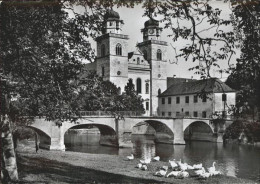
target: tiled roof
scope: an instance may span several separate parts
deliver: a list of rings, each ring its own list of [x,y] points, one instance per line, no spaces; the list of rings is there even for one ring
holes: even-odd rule
[[[210,78],[212,79],[198,80],[194,80],[187,82],[182,82],[172,85],[165,91],[160,95],[159,96],[159,97],[168,96],[180,95],[189,94],[196,94],[204,92],[207,93],[221,93],[226,92],[224,93],[230,92],[234,92],[236,91],[225,84],[225,83],[216,78]]]

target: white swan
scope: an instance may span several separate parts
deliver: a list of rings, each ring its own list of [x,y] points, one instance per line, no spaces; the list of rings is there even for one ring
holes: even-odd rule
[[[194,171],[196,175],[200,175],[199,176],[203,174],[204,172],[205,174],[205,170],[203,166],[201,169],[197,170]]]
[[[212,175],[208,172],[205,172],[201,174],[200,177],[203,178],[208,178]]]
[[[178,174],[182,171],[173,171],[169,173],[165,176],[167,177],[171,177],[172,176],[176,177],[178,175],[180,175]]]
[[[163,170],[160,170],[158,171],[153,175],[163,177],[166,175],[167,171]]]
[[[177,163],[182,171],[188,170],[187,169],[187,164],[185,163],[181,163],[181,158],[180,161],[177,162]]]
[[[142,165],[141,168],[143,170],[147,170],[148,169],[147,165]]]
[[[141,162],[140,164],[139,162],[136,167],[137,168],[139,168],[139,170],[142,166]]]
[[[134,155],[132,153],[131,156],[127,156],[128,161],[129,160],[133,160],[134,159]]]
[[[149,157],[148,159],[142,160],[139,161],[143,164],[148,164],[152,161],[151,160]]]
[[[187,169],[189,170],[193,170],[195,168],[192,166],[187,164]]]
[[[219,171],[215,171],[213,172],[209,172],[212,176],[219,175],[221,175],[221,172]]]
[[[169,162],[172,168],[178,167],[178,164],[174,161],[176,160],[171,161],[170,159]]]
[[[212,167],[208,168],[208,172],[211,173],[215,172],[216,170],[215,171],[215,166],[216,162],[213,162]]]
[[[181,171],[179,174],[179,176],[184,177],[184,178],[189,177],[189,173],[186,171]]]
[[[202,169],[203,165],[202,167],[202,163],[198,164],[194,164],[193,167],[195,169]]]
[[[160,161],[160,157],[158,156],[157,156],[152,159],[155,161]]]

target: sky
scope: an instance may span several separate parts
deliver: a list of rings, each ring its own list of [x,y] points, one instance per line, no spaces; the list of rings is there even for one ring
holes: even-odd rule
[[[119,8],[114,7],[113,10],[119,13],[120,17],[124,22],[122,29],[122,34],[129,35],[128,46],[128,52],[134,51],[136,44],[143,41],[141,30],[144,26],[144,22],[148,20],[148,17],[143,17],[144,10],[140,4],[132,8],[121,7]],[[186,42],[182,40],[175,42],[172,41],[172,38],[168,37],[171,32],[170,30],[164,29],[161,35],[161,41],[168,41],[168,59],[167,76],[170,77],[174,76],[184,78],[191,78],[198,79],[201,77],[198,75],[194,75],[194,71],[187,70],[195,64],[190,61],[185,61],[184,58],[179,58],[176,64],[175,52],[171,45],[177,48],[177,50],[186,44],[187,44],[187,40]],[[218,8],[222,10],[221,17],[225,17],[228,18],[231,11],[228,3],[224,3],[221,1],[213,1],[211,6]],[[228,74],[221,74],[216,71],[211,73],[213,78],[214,77],[222,78],[223,82],[228,76]],[[218,63],[221,67],[221,69],[227,68],[227,61],[222,61]],[[231,62],[235,64],[236,59],[239,55],[239,51],[237,51],[237,54],[232,58]],[[212,31],[207,31],[202,33],[207,36],[212,35]],[[230,27],[222,28],[225,30],[232,30],[232,26],[228,26]],[[160,17],[154,17],[155,19],[160,20]],[[96,48],[96,44],[92,43],[94,48]],[[163,23],[160,23],[160,26],[163,27]],[[202,24],[202,28],[204,28]]]

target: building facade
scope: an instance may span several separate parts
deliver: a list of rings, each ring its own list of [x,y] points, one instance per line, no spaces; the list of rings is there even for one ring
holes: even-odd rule
[[[235,103],[236,96],[236,92],[224,83],[218,79],[212,78],[213,79],[199,80],[189,80],[185,81],[177,79],[175,80],[181,82],[172,82],[173,84],[164,91],[159,97],[159,107],[158,112],[160,116],[171,117],[189,117],[210,118],[215,115],[221,115],[229,116],[230,112],[229,110]]]
[[[118,13],[112,10],[108,10],[104,16],[103,29],[103,34],[96,38],[97,46],[97,54],[95,62],[86,65],[85,70],[93,70],[105,80],[108,80],[112,82],[123,91],[129,79],[131,78],[138,94],[141,95],[144,100],[144,107],[146,111],[146,115],[150,115],[157,114],[158,108],[158,93],[166,90],[167,83],[166,79],[167,51],[167,42],[159,40],[162,31],[157,20],[151,19],[145,22],[144,27],[141,31],[143,34],[143,41],[137,44],[135,51],[131,52],[128,52],[128,44],[129,36],[121,34],[123,22]]]

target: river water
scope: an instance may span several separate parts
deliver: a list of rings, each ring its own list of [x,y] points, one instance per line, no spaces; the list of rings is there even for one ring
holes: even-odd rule
[[[190,142],[185,145],[155,144],[154,140],[154,136],[140,135],[132,135],[133,148],[118,148],[99,145],[100,134],[65,134],[65,140],[66,150],[78,152],[82,152],[100,154],[107,154],[127,156],[133,153],[136,158],[144,159],[145,158],[151,158],[155,156],[160,156],[161,160],[168,162],[169,159],[181,160],[191,165],[199,163],[203,163],[203,166],[207,168],[212,166],[213,161],[215,161],[217,170],[219,170],[225,175],[241,178],[251,179],[256,181],[260,181],[260,146],[244,145],[231,144],[223,145],[222,143],[200,142]]]

